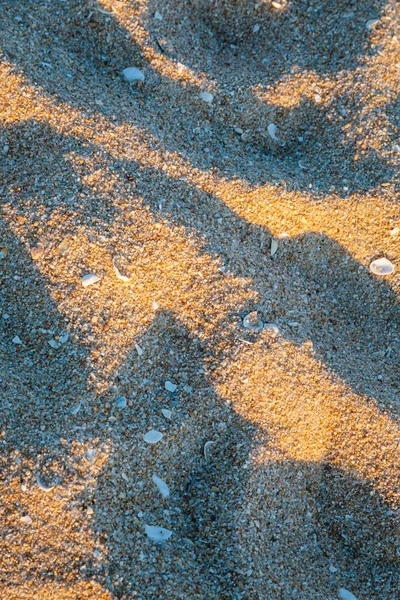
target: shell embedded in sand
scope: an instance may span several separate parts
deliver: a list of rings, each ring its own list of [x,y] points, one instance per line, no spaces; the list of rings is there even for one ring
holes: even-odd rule
[[[341,598],[341,600],[357,600],[357,599],[352,593],[347,590],[343,588],[340,588],[339,591],[339,598]]]
[[[153,542],[159,543],[163,542],[169,539],[173,532],[169,530],[162,527],[152,526],[145,524],[145,531],[150,540],[155,541]]]
[[[170,496],[170,491],[168,486],[161,478],[156,475],[153,475],[152,480],[153,482],[157,487],[163,498],[166,498]]]
[[[370,271],[374,274],[379,276],[383,276],[390,275],[394,270],[394,266],[388,259],[384,258],[379,259],[375,260],[370,264]]]
[[[112,264],[117,278],[126,283],[130,281],[131,279],[132,278],[127,276],[123,274],[122,274],[118,267],[116,266],[115,262],[115,258],[112,259]]]
[[[128,83],[138,82],[142,82],[146,79],[142,71],[135,67],[128,67],[122,71],[122,73],[125,79]]]
[[[274,239],[272,239],[271,242],[271,247],[270,252],[271,256],[274,256],[276,253],[278,249],[278,242]]]
[[[88,274],[84,276],[81,279],[83,287],[87,287],[100,281],[101,277],[97,275],[93,274]]]
[[[257,311],[253,311],[247,315],[246,316],[243,320],[243,326],[247,329],[251,329],[257,331],[261,331],[263,327],[263,324],[261,320],[258,315]]]
[[[208,103],[212,103],[213,99],[213,95],[211,93],[204,91],[200,93],[200,97],[204,102]]]
[[[163,435],[162,433],[156,430],[150,430],[143,436],[144,441],[150,444],[155,444],[159,442],[162,439]]]
[[[172,414],[171,410],[167,409],[162,409],[161,411],[163,415],[166,419],[171,420]]]

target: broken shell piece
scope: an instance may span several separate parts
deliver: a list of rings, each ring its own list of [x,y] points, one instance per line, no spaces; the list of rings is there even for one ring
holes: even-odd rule
[[[93,274],[88,274],[84,276],[83,276],[81,282],[82,280],[82,283],[83,287],[87,287],[100,281],[101,277],[97,275]]]
[[[139,345],[135,343],[135,348],[137,352],[138,356],[142,356],[143,354],[143,350]]]
[[[275,324],[267,323],[269,324],[264,324],[264,329],[268,330],[270,332],[275,335],[278,335],[279,333],[279,329],[277,325]]]
[[[357,599],[352,593],[347,590],[343,588],[340,588],[339,591],[339,597],[343,600],[357,600]]]
[[[32,518],[28,515],[22,517],[21,516],[20,521],[26,524],[31,524],[32,522]]]
[[[42,257],[44,253],[44,249],[40,247],[33,247],[35,248],[31,248],[31,256],[33,260],[38,260]]]
[[[168,486],[162,479],[155,475],[153,475],[152,480],[153,482],[157,487],[163,498],[166,498],[170,496],[170,491]]]
[[[47,486],[41,482],[41,481],[38,475],[36,478],[36,479],[38,486],[40,489],[46,492],[50,492],[56,486]]]
[[[261,320],[258,315],[257,311],[253,311],[247,315],[243,320],[243,326],[247,329],[253,329],[251,330],[259,331],[263,328],[263,324]]]
[[[145,78],[145,77],[142,71],[135,67],[128,67],[122,71],[122,73],[125,79],[128,83],[139,82],[143,82]]]
[[[271,256],[274,256],[276,253],[278,249],[278,242],[274,239],[272,239],[271,242],[271,251],[270,249]]]
[[[366,27],[368,31],[372,30],[377,23],[379,23],[379,19],[371,19],[366,22]]]
[[[131,279],[132,278],[125,275],[123,275],[115,264],[115,258],[113,258],[112,261],[113,267],[117,278],[125,282],[129,282]]]
[[[70,413],[73,415],[75,415],[80,411],[81,407],[81,403],[77,403],[71,410]]]
[[[49,344],[53,349],[57,349],[59,348],[59,344],[55,341],[56,340],[50,339],[48,343],[49,343]]]
[[[119,396],[116,400],[116,404],[117,408],[122,409],[126,408],[127,404],[127,400],[126,397],[122,396]]]
[[[390,275],[394,270],[394,265],[387,259],[383,257],[372,262],[369,268],[372,273],[379,276],[383,276]]]
[[[154,15],[154,19],[160,21],[164,20],[163,19],[163,16],[159,13],[161,12],[156,11]]]
[[[276,9],[282,9],[283,7],[283,5],[278,2],[274,1],[272,1],[271,4],[272,7]]]
[[[145,531],[149,539],[157,543],[161,543],[169,539],[173,532],[169,530],[162,527],[152,526],[145,524]]]
[[[13,343],[17,345],[21,345],[22,343],[21,338],[20,340],[19,336],[15,336],[12,341]]]
[[[68,340],[70,336],[70,333],[68,332],[59,337],[59,341],[62,345],[66,343]]]
[[[209,449],[211,445],[216,444],[216,441],[211,440],[209,441],[208,441],[204,444],[203,453],[205,459],[208,460],[208,449]]]
[[[166,419],[171,420],[172,416],[172,412],[168,409],[162,409],[162,411],[161,411],[163,415]]]
[[[176,391],[177,387],[177,385],[169,381],[166,381],[165,384],[165,389],[170,392],[173,393]]]
[[[271,123],[270,123],[267,128],[268,133],[270,137],[280,145],[282,146],[285,145],[285,142],[279,138],[276,134],[277,134],[278,128],[275,124]]]
[[[213,95],[211,93],[204,91],[202,92],[201,92],[199,96],[204,102],[208,103],[212,103],[213,99]]]
[[[156,430],[150,430],[143,436],[144,441],[150,444],[155,444],[159,442],[162,439],[163,435],[162,433]]]

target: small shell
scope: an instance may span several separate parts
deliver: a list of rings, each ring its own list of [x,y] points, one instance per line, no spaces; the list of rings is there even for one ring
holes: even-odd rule
[[[279,334],[279,329],[277,325],[276,324],[268,323],[266,324],[264,324],[264,329],[265,329],[271,332],[272,334],[277,335]]]
[[[342,600],[357,600],[357,598],[350,592],[343,588],[340,588],[339,591],[339,596],[341,599]]]
[[[169,539],[173,532],[162,527],[152,526],[145,524],[145,531],[149,539],[157,543],[161,543]]]
[[[335,573],[339,570],[337,568],[332,565],[329,566],[329,570],[331,573]]]
[[[120,281],[129,282],[131,279],[132,278],[125,275],[123,275],[115,264],[115,258],[113,258],[112,261],[113,267],[116,275],[118,279],[122,280]]]
[[[159,442],[162,439],[163,435],[162,433],[156,430],[150,430],[143,436],[144,441],[150,444],[155,444]]]
[[[163,415],[166,419],[171,420],[172,416],[172,412],[168,409],[162,409],[161,411]]]
[[[40,247],[33,247],[35,248],[31,248],[31,256],[33,260],[38,260],[42,257],[44,253],[44,249]]]
[[[260,31],[260,26],[261,25],[257,24],[255,25],[254,25],[253,29],[253,33],[258,33],[259,29]]]
[[[154,19],[160,21],[164,20],[163,19],[163,16],[159,13],[161,12],[156,11],[154,15]]]
[[[177,387],[177,385],[169,381],[166,381],[165,384],[165,389],[170,392],[173,393],[176,391]]]
[[[274,239],[272,239],[271,242],[271,248],[270,250],[271,256],[274,256],[276,253],[278,249],[278,242]]]
[[[258,315],[257,311],[253,311],[247,315],[243,320],[243,326],[247,329],[251,329],[257,331],[261,331],[263,327],[263,324],[261,320]]]
[[[201,92],[199,96],[204,102],[208,103],[212,103],[213,99],[213,95],[211,93],[204,91],[202,92]]]
[[[32,518],[28,515],[21,517],[20,520],[22,522],[29,525],[30,524],[32,523]]]
[[[390,275],[394,270],[394,265],[387,259],[383,257],[372,262],[369,268],[372,273],[379,276],[383,276]]]
[[[212,445],[218,443],[215,441],[212,440],[208,441],[204,444],[203,453],[205,459],[208,460],[208,448]]]
[[[117,408],[122,409],[126,408],[127,404],[127,400],[126,397],[122,396],[119,396],[116,400],[116,404]]]
[[[272,1],[271,4],[272,7],[276,9],[282,9],[283,7],[283,5],[278,2],[274,1]]]
[[[157,487],[163,498],[166,498],[170,496],[170,491],[168,485],[160,478],[156,475],[153,475],[152,480],[153,482]]]
[[[379,19],[371,19],[366,22],[366,28],[368,31],[372,30],[377,23],[379,23]]]
[[[145,77],[142,71],[135,67],[129,67],[125,69],[124,69],[122,73],[125,79],[128,83],[139,82],[143,82],[145,78]]]
[[[393,237],[396,237],[400,232],[400,228],[397,226],[395,227],[390,231],[390,235]]]
[[[142,356],[143,354],[143,350],[139,345],[135,343],[135,348],[138,355],[138,356]]]
[[[108,11],[98,6],[96,8],[100,13],[105,15],[109,15],[113,14],[112,11]]]
[[[268,133],[270,137],[280,145],[282,146],[285,145],[285,142],[279,138],[276,134],[278,130],[278,128],[275,124],[271,123],[270,123],[267,128]]]
[[[36,480],[39,488],[44,491],[47,492],[51,491],[56,486],[47,486],[41,482],[41,481],[39,477],[40,476],[36,476]]]
[[[12,341],[13,343],[17,345],[21,345],[22,343],[22,342],[19,336],[15,336]]]
[[[97,275],[93,274],[88,274],[84,276],[81,279],[83,287],[87,287],[100,281],[101,277]]]

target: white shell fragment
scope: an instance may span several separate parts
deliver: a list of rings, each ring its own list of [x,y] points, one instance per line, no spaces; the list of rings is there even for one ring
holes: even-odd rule
[[[32,518],[28,515],[21,517],[20,520],[22,522],[29,525],[30,524],[32,523]]]
[[[275,255],[278,249],[278,242],[274,239],[272,239],[271,242],[271,250],[270,248],[271,257]]]
[[[283,7],[283,5],[278,2],[274,1],[272,1],[271,4],[272,7],[276,9],[282,9]]]
[[[70,413],[73,415],[75,415],[80,411],[81,407],[81,403],[77,403],[71,410]]]
[[[152,526],[145,524],[145,531],[149,539],[157,543],[161,543],[169,539],[173,532],[169,530],[162,527]]]
[[[371,263],[369,268],[372,273],[379,276],[383,276],[390,275],[394,270],[394,266],[387,258],[381,258],[376,260]]]
[[[275,335],[278,335],[279,333],[279,329],[277,325],[276,324],[268,323],[266,324],[264,324],[264,329],[265,329]]]
[[[21,345],[22,343],[21,338],[20,340],[19,336],[15,336],[12,341],[13,343],[17,345]]]
[[[126,397],[122,396],[119,396],[116,400],[116,404],[117,408],[122,409],[126,408],[127,404],[127,400]]]
[[[339,591],[339,596],[341,599],[342,600],[357,600],[357,598],[350,592],[343,588],[340,588]]]
[[[138,356],[142,356],[143,354],[143,350],[136,342],[135,344],[135,348],[138,355]]]
[[[274,141],[279,141],[279,139],[276,134],[276,133],[278,129],[276,125],[272,123],[270,123],[267,128],[268,133],[272,139],[276,140]]]
[[[253,29],[253,33],[258,33],[259,29],[260,31],[260,26],[261,25],[257,24],[255,25],[254,25]]]
[[[172,412],[168,409],[162,409],[161,411],[163,415],[166,419],[171,420],[172,416]]]
[[[374,27],[378,22],[379,24],[379,19],[371,19],[366,22],[366,29],[369,31],[374,28]]]
[[[177,387],[177,385],[169,381],[166,381],[165,384],[165,389],[170,392],[172,393],[176,391]]]
[[[59,348],[59,344],[55,341],[56,340],[50,339],[48,343],[49,343],[49,344],[53,349],[57,349]]]
[[[150,430],[143,436],[144,441],[150,444],[155,444],[159,442],[162,439],[163,435],[162,433],[156,430]]]
[[[131,277],[129,277],[121,273],[121,272],[118,268],[115,263],[115,258],[113,258],[112,261],[113,267],[117,278],[126,283],[127,281],[128,283],[131,279]]]
[[[257,311],[253,311],[247,315],[243,320],[243,326],[247,329],[251,329],[257,331],[261,331],[262,327],[263,329],[263,324],[261,320],[258,315]]]
[[[125,69],[124,69],[122,73],[125,79],[128,83],[139,82],[143,82],[145,78],[145,77],[142,71],[135,67],[129,67]]]
[[[202,92],[201,92],[199,96],[204,102],[208,103],[212,103],[213,99],[213,95],[211,93],[204,91]]]
[[[41,482],[41,481],[38,475],[36,478],[36,479],[38,487],[42,490],[46,492],[50,492],[56,486],[47,486]]]
[[[82,283],[83,287],[87,287],[100,281],[101,277],[97,275],[93,274],[88,274],[84,276],[83,276],[81,282],[82,280]]]
[[[153,475],[152,480],[153,482],[157,487],[163,498],[168,498],[170,495],[170,491],[168,485],[160,478],[157,475]]]
[[[160,21],[164,20],[163,19],[163,17],[159,11],[156,11],[154,15],[154,19]]]
[[[209,449],[211,445],[216,444],[216,441],[211,440],[209,441],[208,441],[204,444],[203,453],[205,459],[207,460],[208,458],[208,449]]]

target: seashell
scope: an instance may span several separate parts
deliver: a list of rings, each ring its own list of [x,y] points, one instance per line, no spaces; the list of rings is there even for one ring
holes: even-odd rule
[[[393,237],[396,237],[400,232],[400,228],[397,226],[395,227],[390,231],[390,235]]]
[[[70,336],[70,333],[68,332],[59,337],[59,341],[62,345],[66,343],[68,340]]]
[[[125,275],[123,275],[115,264],[115,258],[113,258],[112,261],[113,267],[117,278],[125,282],[129,282],[131,279],[132,278]]]
[[[329,571],[332,573],[334,573],[338,571],[338,569],[332,565],[329,566]]]
[[[304,163],[303,161],[299,160],[298,163],[299,167],[304,170],[307,170],[308,168]]]
[[[81,279],[83,287],[87,287],[100,281],[101,277],[97,275],[93,274],[88,274],[84,276]]]
[[[199,96],[204,102],[208,103],[212,103],[213,99],[213,95],[211,93],[204,91],[202,92],[201,92]]]
[[[259,29],[260,31],[260,26],[261,25],[257,24],[255,25],[254,25],[253,29],[253,33],[258,33]]]
[[[21,517],[20,520],[22,522],[29,525],[30,524],[32,523],[32,518],[28,515]]]
[[[49,344],[52,348],[57,349],[59,348],[59,344],[54,340],[52,339],[48,342]]]
[[[168,486],[162,479],[155,475],[153,475],[152,480],[153,482],[157,487],[163,498],[166,498],[170,496],[170,491]]]
[[[111,15],[113,14],[112,11],[108,11],[98,6],[95,8],[102,14],[107,15]]]
[[[137,352],[138,356],[142,356],[143,354],[143,350],[139,345],[135,343],[135,348]]]
[[[150,444],[155,444],[159,442],[162,439],[163,435],[162,433],[156,430],[150,430],[143,436],[144,441]]]
[[[17,345],[21,345],[22,343],[22,342],[19,336],[15,336],[12,340],[13,343]]]
[[[31,248],[31,256],[34,261],[38,260],[42,257],[44,253],[44,249],[40,247],[33,247],[35,248]]]
[[[38,475],[37,474],[36,479],[37,483],[39,488],[46,492],[48,492],[54,489],[55,485],[51,486],[47,486],[41,482],[41,481]]]
[[[128,83],[138,82],[142,82],[146,79],[142,71],[135,67],[128,67],[122,71],[122,73],[125,79]]]
[[[157,543],[161,543],[169,539],[173,532],[169,530],[162,527],[152,526],[145,524],[145,531],[149,539]]]
[[[163,16],[159,13],[161,12],[156,11],[154,15],[154,19],[160,21],[164,20],[163,19]]]
[[[357,600],[357,598],[350,592],[343,588],[340,588],[339,591],[339,596],[341,599],[342,600]]]
[[[170,392],[173,393],[176,391],[177,387],[177,385],[169,381],[166,381],[165,384],[165,389]]]
[[[251,330],[259,331],[263,328],[263,324],[258,315],[257,311],[251,311],[243,320],[243,326],[247,329],[253,329]]]
[[[278,335],[279,333],[279,329],[277,325],[275,324],[267,323],[269,324],[264,324],[264,328],[275,335]]]
[[[270,248],[271,257],[275,255],[278,249],[278,242],[274,239],[272,237],[271,244],[271,250]]]
[[[208,460],[208,448],[212,445],[218,443],[215,441],[212,440],[208,441],[204,444],[203,453],[205,459]]]
[[[172,412],[168,409],[162,409],[161,411],[163,415],[166,419],[171,420],[172,416]]]
[[[372,30],[377,23],[379,23],[379,19],[371,19],[366,22],[366,28],[368,31]]]
[[[384,276],[389,275],[394,272],[394,265],[387,259],[385,257],[375,260],[371,263],[369,268],[372,273],[379,276]]]
[[[119,396],[116,400],[116,404],[117,408],[122,409],[126,408],[127,404],[127,400],[126,397],[122,396]]]
[[[272,7],[276,9],[282,9],[283,7],[283,5],[278,2],[274,1],[272,1],[271,4]]]
[[[271,123],[270,123],[267,128],[268,133],[270,137],[280,145],[283,146],[285,145],[285,142],[279,138],[276,134],[278,130],[278,128],[275,124]]]
[[[81,403],[78,403],[71,409],[70,414],[75,415],[80,411],[81,407]]]

